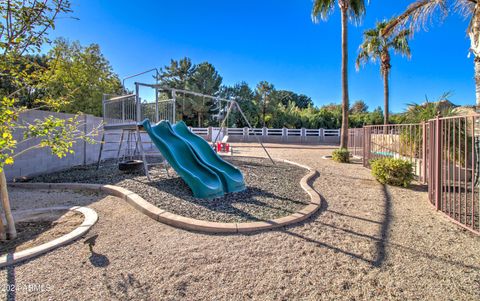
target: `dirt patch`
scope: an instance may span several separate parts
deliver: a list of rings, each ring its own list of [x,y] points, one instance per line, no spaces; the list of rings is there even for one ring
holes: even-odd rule
[[[50,220],[44,221],[40,220],[30,221],[22,221],[16,223],[16,227],[18,236],[17,239],[0,242],[0,255],[21,251],[33,247],[38,246],[62,236],[74,230],[83,223],[83,215],[76,212],[67,212],[55,220]]]

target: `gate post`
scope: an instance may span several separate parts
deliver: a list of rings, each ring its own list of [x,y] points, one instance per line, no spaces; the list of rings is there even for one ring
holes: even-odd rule
[[[426,174],[427,168],[427,126],[426,122],[422,122],[422,169],[422,180],[425,185],[427,182],[427,172]]]
[[[442,159],[441,155],[442,147],[441,139],[442,137],[441,133],[442,131],[440,118],[437,116],[435,123],[436,123],[435,130],[435,145],[434,143],[435,149],[433,150],[435,153],[435,160],[434,164],[435,164],[434,180],[433,182],[435,186],[435,206],[437,210],[440,210],[441,201],[442,193],[442,178],[441,171],[442,165],[441,163]]]

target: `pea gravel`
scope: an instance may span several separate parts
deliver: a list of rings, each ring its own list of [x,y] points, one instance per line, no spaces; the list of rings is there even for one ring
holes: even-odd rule
[[[207,200],[194,198],[191,191],[184,181],[170,168],[171,177],[168,177],[164,169],[157,167],[152,168],[150,172],[153,181],[149,182],[143,173],[133,174],[122,173],[113,162],[107,162],[97,171],[96,165],[74,168],[64,171],[37,177],[31,181],[38,182],[74,182],[118,185],[134,192],[161,209],[184,216],[204,220],[219,222],[247,222],[272,219],[289,215],[299,210],[309,203],[309,196],[300,186],[300,181],[307,173],[306,169],[290,164],[278,162],[272,164],[269,160],[261,158],[230,157],[225,158],[241,170],[244,176],[247,188],[244,192],[226,194],[225,197]]]
[[[420,185],[410,189],[385,187],[374,181],[369,171],[358,164],[339,164],[319,158],[332,152],[333,147],[295,146],[269,146],[272,156],[302,163],[317,169],[321,175],[311,183],[323,198],[322,211],[304,223],[277,230],[245,235],[209,235],[180,230],[155,221],[134,209],[123,201],[113,197],[57,191],[52,193],[14,189],[10,190],[14,208],[41,207],[49,205],[87,205],[98,212],[100,218],[85,238],[98,235],[93,251],[81,240],[9,269],[0,269],[0,280],[4,287],[14,282],[20,289],[12,296],[19,300],[480,300],[480,238],[458,227],[433,210],[427,201],[424,189]],[[233,149],[244,154],[260,154],[261,148],[239,145]],[[45,290],[30,291],[24,287],[29,284],[42,284]],[[5,300],[9,294],[3,293]]]

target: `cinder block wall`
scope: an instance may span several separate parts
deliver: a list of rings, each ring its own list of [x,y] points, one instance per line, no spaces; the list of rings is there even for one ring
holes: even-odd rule
[[[77,141],[74,145],[73,149],[75,153],[67,156],[61,159],[52,154],[48,148],[30,150],[16,158],[14,165],[5,167],[5,171],[7,180],[11,180],[16,177],[36,175],[37,174],[52,172],[68,168],[72,166],[95,163],[98,157],[100,147],[100,143],[90,144],[83,141]],[[32,123],[37,119],[43,119],[51,115],[65,119],[75,117],[71,114],[50,112],[46,111],[30,110],[20,115],[19,122],[25,124]],[[79,128],[84,132],[89,132],[94,128],[102,124],[102,118],[89,115],[82,115],[81,118],[86,125]],[[16,151],[17,153],[37,144],[39,140],[31,140],[19,144]],[[16,130],[13,135],[19,142],[23,140],[23,130]],[[102,135],[100,126],[100,132],[98,136],[94,137],[95,140],[100,141]],[[112,157],[116,154],[106,154],[105,158]]]

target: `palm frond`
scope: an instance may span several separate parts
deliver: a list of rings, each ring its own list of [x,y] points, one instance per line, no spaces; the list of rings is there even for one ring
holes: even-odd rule
[[[401,31],[396,35],[395,35],[390,43],[391,47],[393,48],[396,54],[399,54],[405,56],[408,58],[412,57],[411,56],[411,51],[410,46],[408,40],[409,35],[410,37],[410,31],[411,30],[405,29]]]
[[[311,12],[313,22],[317,23],[320,19],[324,20],[328,19],[328,16],[333,12],[335,3],[337,1],[333,0],[314,0],[313,8],[312,9],[312,14]]]
[[[455,11],[465,18],[471,17],[475,10],[475,5],[477,4],[477,0],[455,0],[454,9]]]
[[[360,22],[366,11],[366,5],[365,0],[349,0],[348,13],[350,20],[358,24]]]
[[[427,30],[429,25],[435,20],[443,21],[443,20],[448,14],[447,0],[419,0],[412,4],[400,15],[392,19],[382,32],[382,35],[388,36],[392,34],[396,31],[399,31],[406,28],[409,28],[412,34],[419,29]]]

